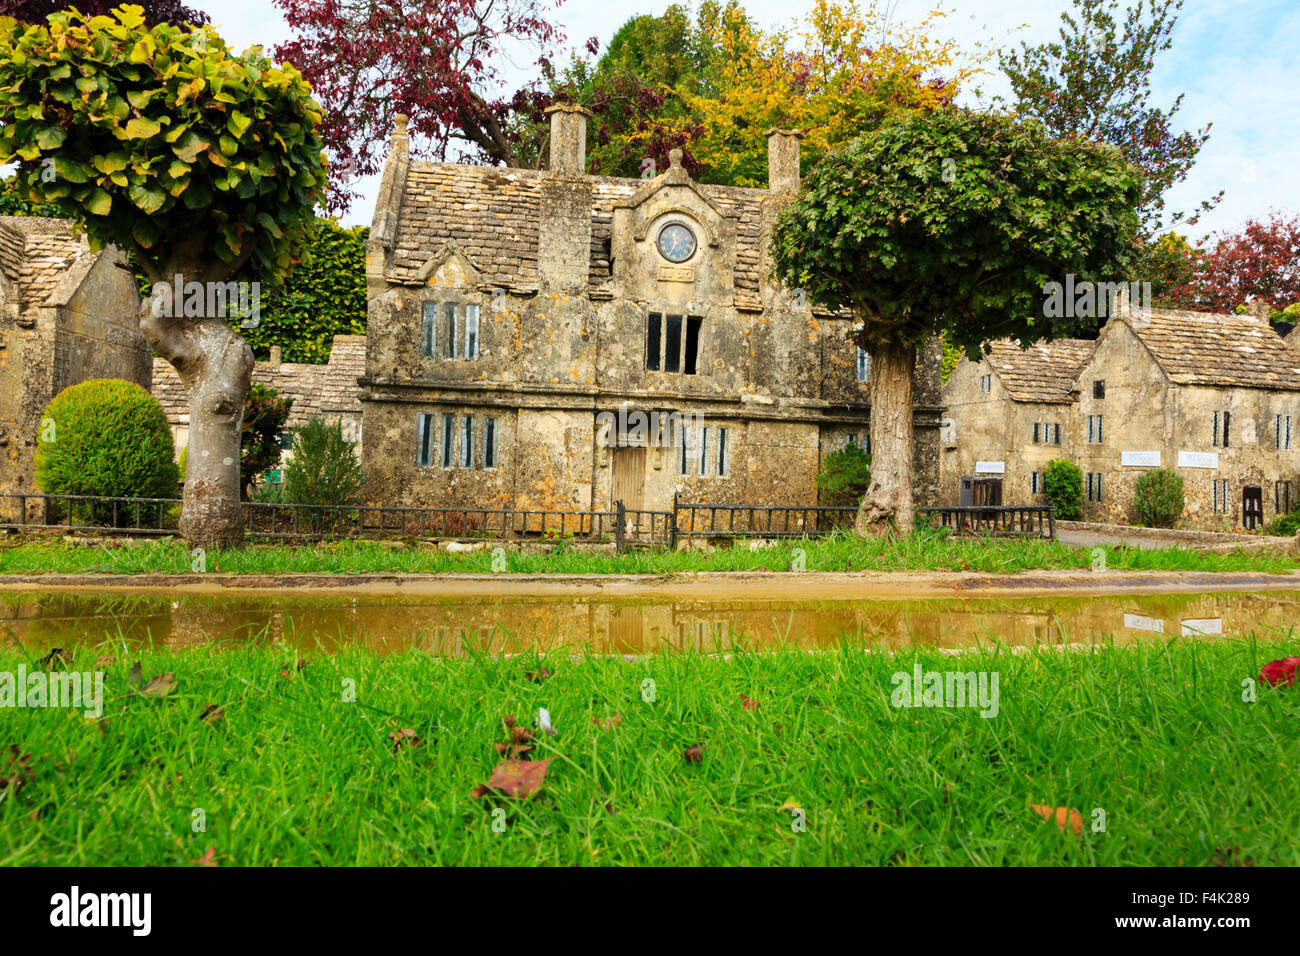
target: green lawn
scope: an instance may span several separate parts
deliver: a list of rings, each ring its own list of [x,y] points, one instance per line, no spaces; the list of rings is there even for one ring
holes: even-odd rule
[[[964,571],[1008,573],[1036,569],[1090,569],[1093,561],[1092,549],[1074,549],[1058,542],[1035,540],[948,538],[937,532],[919,531],[910,538],[864,539],[841,533],[828,538],[783,541],[776,546],[751,552],[746,541],[716,552],[651,550],[615,555],[562,546],[543,554],[526,554],[506,549],[504,570],[517,573],[666,573],[684,571],[790,571],[800,550],[807,571]],[[492,551],[451,554],[429,547],[399,545],[399,549],[373,542],[344,540],[310,546],[264,545],[207,553],[205,570],[242,573],[489,572],[495,570]],[[169,540],[133,546],[78,546],[60,542],[28,542],[0,549],[0,574],[95,572],[126,574],[149,572],[190,572],[194,559],[182,542]],[[1106,567],[1118,570],[1243,571],[1281,573],[1300,567],[1294,558],[1243,552],[1220,554],[1179,548],[1148,550],[1110,546],[1105,549]]]
[[[94,670],[99,653],[119,656],[106,669],[106,705],[102,723],[68,710],[0,708],[0,778],[14,776],[15,752],[31,776],[0,790],[0,864],[185,865],[211,852],[220,865],[319,864],[869,864],[1300,865],[1300,754],[1296,746],[1300,688],[1260,688],[1257,703],[1242,702],[1243,683],[1272,658],[1297,654],[1295,641],[1186,642],[1076,651],[885,654],[856,651],[662,655],[640,659],[549,656],[550,676],[536,682],[537,658],[436,659],[416,652],[385,657],[354,649],[327,657],[282,646],[234,645],[143,652],[144,678],[172,671],[178,688],[161,700],[128,691],[129,658],[109,647],[78,650],[70,666]],[[542,737],[527,757],[553,758],[544,785],[531,799],[470,796],[494,769],[507,713],[535,726],[540,707],[548,708],[558,735]],[[925,670],[998,673],[998,716],[986,719],[972,708],[895,708],[891,674],[911,671],[918,660]],[[1072,808],[1083,815],[1079,837],[1039,817],[1029,805]],[[38,667],[36,653],[0,649],[0,671]],[[390,733],[412,729],[422,744],[394,746]],[[200,718],[212,704],[226,711],[214,724]],[[686,749],[703,742],[701,761],[688,762]],[[592,721],[616,715],[621,722],[606,730]]]

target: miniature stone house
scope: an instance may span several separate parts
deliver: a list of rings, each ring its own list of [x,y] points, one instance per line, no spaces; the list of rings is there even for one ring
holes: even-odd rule
[[[34,483],[35,451],[41,436],[41,415],[54,396],[67,387],[89,379],[118,378],[150,387],[150,350],[139,330],[139,295],[124,256],[113,246],[94,253],[69,220],[29,217],[0,217],[0,513],[9,521],[17,517],[18,501],[13,494],[39,492]]]
[[[1032,442],[1032,423],[1046,416],[1042,410],[1009,411],[1017,376],[1030,380],[1035,391],[1055,396],[1063,425],[1062,443],[1045,456],[1069,458],[1085,472],[1084,521],[1136,522],[1134,503],[1136,478],[1153,467],[1172,468],[1184,478],[1186,506],[1180,526],[1212,530],[1254,527],[1299,507],[1297,479],[1300,466],[1300,355],[1268,325],[1266,306],[1246,316],[1153,309],[1138,313],[1122,303],[1081,362],[1072,342],[1053,360],[1034,360],[1035,350],[1010,358],[1014,345],[999,342],[980,363],[961,362],[944,390],[957,426],[956,449],[944,450],[944,498],[957,503],[961,478],[982,462],[1004,465],[1005,503],[1044,502],[1032,489],[1045,457]],[[1065,374],[1074,361],[1078,370],[1064,388]],[[980,393],[980,380],[990,377],[993,388]],[[980,421],[1005,422],[1005,428],[981,425]]]
[[[364,371],[365,336],[334,335],[328,364],[283,363],[278,346],[271,349],[270,361],[255,361],[252,382],[277,390],[279,397],[294,400],[285,427],[290,430],[300,427],[312,418],[341,423],[346,436],[358,442],[361,436],[361,407],[357,381]],[[167,360],[154,357],[153,362],[153,393],[162,405],[172,430],[177,456],[188,443],[189,418],[188,401],[180,378]]]
[[[667,509],[677,494],[684,501],[757,504],[817,503],[815,478],[824,455],[868,436],[867,364],[859,361],[849,318],[816,312],[770,278],[765,242],[775,216],[799,183],[799,133],[770,131],[768,190],[705,185],[692,181],[675,153],[669,169],[646,181],[585,174],[585,110],[560,105],[551,109],[550,169],[537,171],[411,161],[403,119],[393,136],[367,250],[369,314],[364,390],[364,461],[375,503],[454,507],[604,510],[621,500],[627,508]],[[932,500],[938,480],[939,364],[937,343],[923,354],[915,373],[917,499]]]

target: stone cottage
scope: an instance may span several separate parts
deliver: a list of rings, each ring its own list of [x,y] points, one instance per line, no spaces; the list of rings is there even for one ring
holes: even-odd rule
[[[291,430],[301,426],[313,418],[342,423],[345,435],[358,442],[362,432],[358,380],[364,371],[366,336],[334,335],[328,364],[282,363],[280,347],[272,347],[269,361],[255,361],[252,382],[277,390],[281,398],[294,399],[285,428]],[[166,360],[155,357],[153,361],[153,393],[162,405],[172,431],[178,456],[188,442],[189,416],[188,403],[183,384],[173,367]],[[290,437],[286,434],[282,445],[287,449]]]
[[[1245,316],[1153,309],[1138,313],[1121,302],[1055,405],[1060,410],[1061,442],[1048,457],[1067,457],[1084,471],[1083,519],[1110,522],[1135,522],[1134,498],[1136,478],[1153,467],[1171,468],[1184,477],[1186,504],[1181,526],[1208,529],[1252,528],[1300,506],[1296,485],[1300,461],[1300,355],[1269,325],[1266,305]],[[955,426],[955,449],[945,449],[944,496],[951,503],[959,500],[962,479],[980,471],[1003,478],[1005,503],[1040,502],[1042,454],[1033,452],[1036,414],[1013,419],[1000,407],[1008,402],[998,357],[1016,346],[1001,344],[979,363],[962,362],[945,389]],[[1009,363],[1045,394],[1062,394],[1063,365],[1032,361],[1032,350]],[[1000,417],[1009,424],[1006,432],[980,428],[979,419]],[[1071,342],[1064,354],[1077,357]]]
[[[825,455],[868,435],[868,367],[853,343],[851,319],[808,309],[801,296],[770,280],[765,238],[778,211],[799,185],[800,133],[770,130],[768,189],[724,187],[693,182],[674,152],[669,169],[641,181],[585,173],[586,110],[558,105],[550,110],[549,169],[534,171],[410,160],[404,117],[393,135],[367,249],[368,331],[364,388],[364,456],[372,500],[385,504],[603,510],[620,500],[629,508],[666,509],[674,500],[756,504],[816,503],[815,477]],[[916,369],[916,467],[918,500],[933,500],[938,481],[939,361],[937,344],[925,352]]]
[[[10,494],[39,492],[34,483],[35,451],[40,436],[41,415],[54,396],[67,387],[92,378],[117,378],[150,387],[150,350],[138,328],[139,295],[123,254],[113,246],[94,253],[70,220],[30,217],[0,217],[0,496],[0,512],[7,521],[17,517],[18,501]]]

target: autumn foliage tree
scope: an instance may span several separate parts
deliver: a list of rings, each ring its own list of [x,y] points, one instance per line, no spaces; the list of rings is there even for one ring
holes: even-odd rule
[[[120,0],[0,0],[0,17],[11,17],[20,22],[31,24],[44,24],[50,14],[74,7],[80,12],[88,16],[108,15],[114,7],[119,5]],[[210,22],[207,13],[191,8],[176,0],[142,0],[140,5],[145,23],[151,26],[162,23],[178,26],[187,24],[200,25]]]
[[[935,334],[975,355],[987,341],[1010,337],[1025,345],[1093,330],[1097,319],[1047,315],[1042,287],[1071,273],[1082,280],[1115,281],[1125,274],[1134,246],[1142,175],[1109,146],[1053,139],[1039,123],[999,114],[949,108],[905,116],[825,157],[812,171],[775,224],[772,246],[775,273],[785,286],[804,290],[812,303],[834,311],[849,311],[861,324],[856,343],[871,354],[870,396],[871,483],[856,520],[859,534],[893,523],[901,533],[912,529],[913,421],[912,377],[918,348]]]
[[[1091,140],[1112,145],[1145,174],[1145,183],[1139,206],[1144,235],[1150,236],[1182,220],[1191,225],[1220,202],[1223,192],[1202,201],[1191,213],[1175,212],[1166,216],[1165,193],[1186,178],[1209,135],[1210,124],[1197,131],[1176,131],[1174,121],[1184,98],[1180,94],[1166,110],[1151,105],[1150,79],[1157,56],[1172,47],[1172,35],[1183,0],[1134,0],[1132,7],[1121,8],[1118,0],[1074,0],[1073,9],[1063,13],[1057,40],[1002,53],[1000,66],[1010,81],[1019,113],[1038,119],[1054,138]]]
[[[234,292],[234,280],[273,282],[287,271],[308,230],[324,184],[324,159],[317,130],[321,117],[304,80],[292,67],[272,65],[256,47],[234,56],[213,29],[147,25],[139,6],[122,6],[109,17],[56,12],[43,27],[0,19],[0,163],[17,162],[17,178],[32,200],[56,204],[83,227],[94,247],[112,244],[131,251],[134,262],[159,287],[181,287],[187,296],[159,310],[160,300],[144,300],[140,328],[148,342],[175,367],[186,389],[191,418],[181,530],[187,541],[202,546],[230,545],[242,537],[240,498],[240,426],[254,361],[248,345],[212,304]]]
[[[1205,238],[1194,247],[1184,244],[1175,251],[1167,273],[1170,278],[1162,296],[1176,307],[1224,312],[1229,312],[1253,299],[1261,298],[1279,309],[1300,302],[1300,215],[1273,211],[1264,217],[1250,219],[1238,230],[1225,230]]]
[[[396,114],[408,114],[413,152],[440,160],[455,159],[459,149],[490,163],[516,167],[527,165],[519,154],[511,120],[519,110],[537,110],[530,86],[512,92],[496,91],[506,55],[531,45],[543,59],[549,45],[561,39],[558,29],[546,18],[546,0],[334,0],[275,0],[295,36],[274,49],[274,56],[298,65],[326,113],[320,132],[336,170],[330,197],[331,209],[346,209],[352,196],[346,180],[377,172]]]

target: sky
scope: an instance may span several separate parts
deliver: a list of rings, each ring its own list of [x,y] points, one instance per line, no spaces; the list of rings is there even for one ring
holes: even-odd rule
[[[1297,65],[1300,61],[1300,2],[1296,0],[1260,0],[1249,5],[1236,0],[1186,0],[1169,49],[1160,56],[1153,78],[1152,105],[1167,109],[1181,93],[1184,97],[1175,128],[1196,130],[1210,122],[1210,137],[1188,179],[1168,193],[1168,209],[1189,209],[1220,190],[1226,192],[1220,206],[1189,231],[1192,236],[1239,226],[1245,219],[1264,215],[1271,209],[1300,212],[1300,97],[1295,91]],[[979,43],[1001,46],[1052,39],[1069,0],[1036,0],[1031,5],[1011,0],[946,0],[947,15],[937,33],[956,40],[961,49],[972,49]],[[604,47],[617,28],[634,14],[663,12],[671,0],[563,0],[552,15],[575,48],[594,35]],[[238,50],[257,42],[269,48],[290,35],[279,11],[267,0],[200,0],[198,6],[207,11],[227,41]],[[745,9],[765,26],[786,26],[810,8],[813,0],[744,0]],[[370,223],[378,177],[360,183],[363,192],[344,222]],[[897,0],[894,21],[918,21],[935,5],[932,0]],[[993,73],[980,81],[983,102],[1009,90],[1004,77]],[[527,57],[521,57],[518,78],[527,77]],[[964,94],[967,105],[977,105],[973,90]]]

